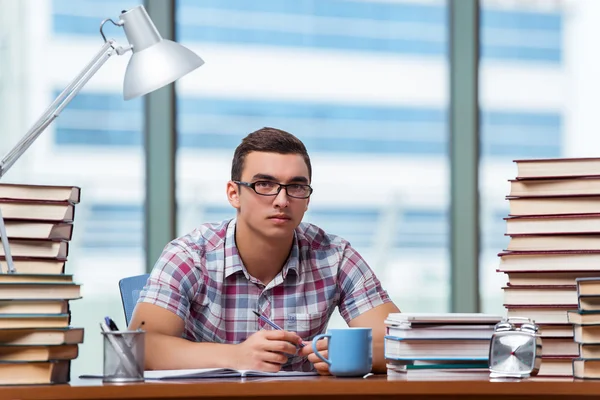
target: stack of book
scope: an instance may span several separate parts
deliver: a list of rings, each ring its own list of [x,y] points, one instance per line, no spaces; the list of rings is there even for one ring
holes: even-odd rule
[[[579,357],[573,360],[573,374],[575,378],[588,379],[600,379],[600,276],[592,278],[578,278],[577,281],[578,310],[568,312],[568,319],[573,325],[575,342],[577,342],[579,347]]]
[[[557,376],[572,376],[572,361],[579,353],[578,345],[573,341],[573,327],[567,319],[568,311],[577,309],[576,278],[600,276],[600,158],[578,159],[565,159],[517,160],[518,177],[510,182],[509,215],[505,220],[510,241],[506,250],[499,254],[501,260],[498,271],[506,274],[509,280],[504,288],[504,303],[508,317],[525,317],[533,319],[540,327],[543,340],[543,354],[540,375]]]
[[[80,200],[80,189],[76,187],[31,185],[0,184],[0,209],[4,218],[8,241],[16,272],[9,274],[3,245],[0,249],[0,384],[9,385],[64,383],[70,381],[70,362],[78,356],[78,344],[83,342],[83,329],[70,326],[69,301],[80,298],[80,285],[73,282],[73,276],[65,273],[65,265],[69,251],[69,243],[72,238],[75,206]]]
[[[384,349],[388,375],[402,374],[410,370],[453,370],[459,369],[479,370],[484,368],[487,372],[490,341],[495,326],[503,317],[476,313],[444,313],[440,314],[418,313],[391,313],[385,321],[386,327],[386,335],[384,341]]]

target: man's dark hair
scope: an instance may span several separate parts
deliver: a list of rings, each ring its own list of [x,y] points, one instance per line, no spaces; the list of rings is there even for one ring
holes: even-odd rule
[[[282,154],[298,154],[302,156],[308,168],[309,178],[311,181],[312,171],[310,159],[307,151],[303,143],[295,136],[285,131],[279,129],[268,127],[264,127],[246,136],[235,150],[232,163],[231,176],[231,180],[236,181],[241,180],[242,171],[244,166],[245,158],[249,153],[254,151],[261,152],[268,152]]]

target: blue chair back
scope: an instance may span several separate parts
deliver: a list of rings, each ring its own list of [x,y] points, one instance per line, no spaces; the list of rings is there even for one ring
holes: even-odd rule
[[[119,286],[125,317],[126,325],[129,326],[132,315],[141,291],[145,286],[149,276],[149,273],[140,275],[124,278],[119,281]]]

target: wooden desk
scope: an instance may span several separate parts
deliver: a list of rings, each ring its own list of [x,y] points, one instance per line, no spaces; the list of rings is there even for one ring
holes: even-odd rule
[[[404,378],[389,378],[385,376],[371,376],[363,379],[323,377],[300,378],[291,380],[259,379],[208,380],[183,382],[126,384],[122,385],[104,384],[98,380],[78,380],[69,385],[18,387],[0,387],[0,399],[58,399],[62,400],[77,399],[149,399],[153,400],[164,399],[222,399],[271,399],[282,398],[295,400],[302,399],[413,399],[483,399],[487,400],[526,399],[550,399],[597,398],[600,394],[600,381],[574,381],[570,379],[544,379],[540,378],[522,381],[498,382],[491,382],[486,375],[411,375]]]

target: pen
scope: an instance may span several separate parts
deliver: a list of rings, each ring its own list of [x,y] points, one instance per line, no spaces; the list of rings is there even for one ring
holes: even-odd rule
[[[266,323],[272,327],[277,330],[283,330],[283,329],[269,319],[263,315],[254,310],[252,310],[255,315],[257,316]],[[304,347],[305,345],[304,343],[300,343],[299,345],[300,347]]]
[[[109,317],[105,317],[105,322],[112,331],[118,331],[118,328],[115,322]]]

